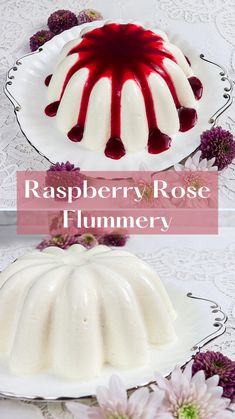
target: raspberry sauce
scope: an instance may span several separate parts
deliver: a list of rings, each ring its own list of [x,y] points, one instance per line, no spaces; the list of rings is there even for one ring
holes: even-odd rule
[[[76,142],[80,142],[82,140],[83,134],[84,129],[78,124],[77,123],[68,133],[68,137],[71,141]]]
[[[171,139],[168,135],[164,134],[157,128],[153,130],[152,130],[149,135],[148,146],[148,152],[151,154],[158,154],[170,148],[171,143]]]
[[[52,74],[51,74],[46,77],[44,82],[47,87],[49,86],[52,76]]]
[[[179,119],[180,123],[180,130],[181,132],[185,132],[193,128],[197,122],[197,113],[195,109],[182,107],[178,110]]]
[[[47,116],[52,117],[56,115],[60,104],[60,101],[56,101],[50,104],[45,108],[45,112]]]
[[[68,133],[69,140],[77,142],[82,140],[90,96],[94,86],[100,78],[106,77],[110,78],[112,91],[111,96],[111,133],[105,149],[105,155],[110,158],[119,159],[125,155],[125,148],[121,138],[121,94],[123,85],[126,81],[131,79],[137,82],[142,92],[144,100],[149,131],[148,152],[154,154],[161,153],[169,148],[172,139],[158,129],[157,121],[152,94],[148,82],[148,78],[151,73],[156,72],[164,79],[167,84],[179,113],[181,130],[185,131],[191,128],[195,122],[196,116],[196,110],[182,108],[173,81],[164,66],[164,58],[176,60],[167,49],[162,38],[150,30],[146,30],[140,26],[133,24],[118,24],[114,23],[92,30],[84,35],[81,42],[69,51],[68,55],[77,54],[77,60],[67,73],[61,94],[60,101],[72,76],[79,70],[85,67],[90,71],[83,92],[76,125]],[[197,99],[202,93],[202,85],[200,89],[198,78],[191,77],[189,81]],[[47,115],[52,116],[56,115],[56,105],[52,104],[47,106],[45,111]],[[49,75],[45,82],[50,83]]]
[[[203,92],[203,86],[201,82],[197,77],[193,76],[194,77],[190,77],[188,80],[194,93],[196,100],[200,100],[202,96]]]
[[[105,151],[105,155],[110,158],[118,160],[119,159],[125,155],[125,149],[123,144],[121,138],[119,138],[111,137],[108,141],[106,145]]]

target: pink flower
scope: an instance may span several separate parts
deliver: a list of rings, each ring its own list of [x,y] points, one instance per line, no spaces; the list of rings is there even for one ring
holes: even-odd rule
[[[123,230],[123,232],[118,230],[109,233],[103,234],[105,235],[100,236],[99,240],[99,244],[102,244],[108,246],[121,247],[125,246],[127,241],[129,237]]]
[[[45,239],[37,245],[37,249],[42,250],[48,247],[52,247],[53,246],[58,247],[63,249],[67,249],[73,245],[79,243],[79,236],[77,235],[67,235],[57,234],[59,235],[52,236],[48,238]]]
[[[206,157],[202,158],[202,153],[199,149],[195,154],[191,156],[186,160],[184,164],[177,163],[173,168],[177,171],[206,171],[216,171],[219,169],[218,168],[215,164],[216,160],[215,156],[210,159],[208,161]]]
[[[91,233],[85,233],[81,235],[80,235],[78,239],[78,243],[82,245],[88,249],[92,248],[98,245],[99,244],[97,238]]]
[[[101,386],[97,388],[97,399],[99,406],[90,407],[74,402],[67,403],[67,407],[76,417],[84,419],[155,419],[159,407],[162,401],[163,396],[161,392],[151,392],[146,388],[140,388],[133,392],[129,398],[128,397],[125,387],[121,381],[117,376],[112,376],[110,380],[108,388]]]
[[[163,378],[160,374],[156,374],[157,386],[154,386],[154,391],[158,393],[164,391],[164,397],[162,405],[156,417],[160,419],[232,419],[233,417],[231,412],[227,408],[229,405],[229,400],[222,397],[223,391],[222,387],[218,387],[219,377],[216,375],[207,379],[206,379],[203,371],[198,371],[192,378],[192,363],[188,364],[183,372],[180,367],[176,367],[173,371],[170,379]]]
[[[85,9],[80,12],[79,11],[78,18],[78,24],[80,25],[85,23],[103,19],[103,17],[101,13],[95,10],[91,9]]]

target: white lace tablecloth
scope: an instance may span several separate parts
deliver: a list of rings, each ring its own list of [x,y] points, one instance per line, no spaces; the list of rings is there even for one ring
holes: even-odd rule
[[[133,251],[150,263],[159,273],[162,280],[175,283],[187,292],[191,291],[195,295],[210,299],[218,303],[229,316],[226,333],[208,345],[208,349],[220,351],[235,360],[235,228],[225,227],[220,230],[220,237],[208,236],[136,236],[131,238],[127,244],[126,249]],[[30,404],[1,400],[0,405],[0,418],[5,419],[35,419],[39,418],[54,419],[73,419],[71,415],[62,403]],[[15,236],[14,227],[0,227],[0,271],[17,257],[33,247],[40,241],[40,237],[31,237]]]
[[[0,74],[1,92],[6,77],[6,73],[16,59],[28,52],[28,40],[30,35],[44,26],[50,13],[56,9],[67,8],[75,11],[91,7],[100,10],[105,18],[112,18],[135,19],[148,22],[155,26],[171,32],[178,32],[190,41],[199,53],[203,53],[208,57],[224,66],[235,79],[235,4],[233,0],[98,0],[0,0]],[[12,105],[5,96],[1,93],[0,107],[0,208],[10,208],[15,206],[15,194],[16,170],[45,170],[49,165],[46,159],[39,155],[27,142],[20,131],[15,119]],[[234,207],[235,201],[235,165],[226,171],[226,176],[221,179],[220,192],[220,203],[222,207]],[[233,105],[221,119],[220,123],[226,128],[235,131],[235,118],[234,113],[235,105]]]

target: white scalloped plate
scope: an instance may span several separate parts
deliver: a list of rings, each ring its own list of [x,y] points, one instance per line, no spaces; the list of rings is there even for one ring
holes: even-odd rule
[[[24,378],[15,376],[10,373],[4,365],[0,365],[0,396],[30,400],[40,399],[44,401],[48,400],[52,401],[88,397],[94,394],[97,385],[107,384],[111,374],[118,374],[123,380],[127,389],[133,388],[133,387],[146,385],[154,380],[154,371],[158,371],[166,377],[171,372],[176,364],[183,365],[189,361],[205,344],[224,333],[226,329],[225,325],[227,318],[218,305],[212,301],[190,295],[185,295],[185,292],[177,288],[172,284],[168,284],[167,289],[176,310],[178,317],[175,323],[176,333],[178,338],[176,342],[171,345],[156,349],[150,349],[150,361],[145,367],[128,370],[121,370],[105,366],[100,376],[92,380],[84,382],[72,381],[57,378],[49,374],[41,374],[36,376]]]
[[[204,88],[204,94],[200,103],[198,124],[189,132],[177,134],[173,139],[171,148],[163,153],[156,155],[149,154],[145,151],[134,153],[127,153],[121,160],[113,160],[106,157],[103,152],[88,151],[81,143],[72,142],[56,128],[55,121],[44,114],[44,109],[47,104],[47,89],[44,83],[45,77],[54,71],[54,66],[61,49],[66,42],[79,36],[80,31],[89,24],[85,24],[70,29],[55,37],[44,45],[41,49],[18,60],[9,72],[5,88],[5,92],[14,105],[17,118],[22,131],[28,140],[37,151],[53,163],[69,160],[84,170],[108,170],[138,170],[143,164],[147,166],[149,170],[163,170],[175,164],[193,152],[199,145],[201,132],[210,127],[209,119],[218,109],[224,105],[224,85],[221,81],[218,68],[203,61],[191,46],[177,36],[169,36],[171,40],[179,46],[190,60],[195,73],[202,81]],[[97,25],[102,26],[104,21],[90,23],[91,26]]]

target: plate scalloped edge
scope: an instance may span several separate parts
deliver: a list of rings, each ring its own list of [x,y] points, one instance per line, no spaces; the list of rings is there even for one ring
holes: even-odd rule
[[[51,157],[47,156],[45,152],[39,150],[39,147],[35,145],[31,139],[30,139],[28,133],[26,136],[25,130],[22,125],[19,118],[21,109],[21,105],[18,100],[15,96],[13,86],[16,73],[19,67],[23,64],[23,60],[40,53],[45,50],[41,46],[37,51],[25,55],[17,60],[11,69],[7,72],[7,78],[6,82],[4,86],[4,91],[6,95],[14,106],[14,110],[18,124],[23,134],[29,143],[40,155],[46,159],[51,163],[55,163]],[[205,58],[204,54],[200,54],[200,59],[207,63],[208,63],[217,67],[220,69],[220,73],[219,73],[221,81],[229,83],[223,88],[223,95],[225,102],[214,114],[209,116],[208,125],[212,124],[214,125],[217,123],[218,119],[231,105],[233,102],[232,92],[233,94],[234,83],[225,68],[218,64],[206,58]],[[163,170],[168,168],[172,166],[172,161],[168,164],[164,163],[165,167],[160,167],[159,169],[154,167],[149,167],[149,170]],[[117,166],[111,169],[109,166],[109,170],[131,170],[125,167],[119,168]],[[150,160],[150,166],[155,162],[154,158]],[[138,170],[140,169],[140,165],[145,162],[141,162],[139,166],[135,168]],[[80,30],[87,25],[85,24],[80,26]],[[195,144],[194,149],[195,150],[199,144]],[[67,31],[67,38],[70,30],[63,32],[66,33]],[[103,24],[103,21],[99,21],[99,25]],[[187,50],[187,45],[184,40],[185,47]],[[54,38],[47,43],[50,44]],[[93,22],[93,26],[95,26],[95,22]],[[80,167],[83,170],[82,164]],[[173,162],[174,165],[177,162]],[[86,171],[88,169],[85,167]],[[184,158],[188,156],[184,156]],[[88,25],[92,26],[91,24]]]
[[[214,320],[213,326],[215,329],[215,331],[206,336],[198,342],[197,341],[191,349],[190,347],[191,356],[182,363],[180,367],[183,367],[189,363],[193,359],[195,355],[203,349],[206,345],[225,333],[226,329],[226,323],[228,319],[227,315],[223,311],[219,304],[212,300],[201,297],[196,296],[192,293],[188,292],[186,296],[191,299],[203,302],[209,303],[209,307],[211,312],[214,316]],[[88,403],[92,403],[95,399],[94,395],[85,396],[81,397],[67,396],[51,397],[33,396],[21,395],[9,392],[4,391],[0,389],[0,396],[8,399],[28,401],[37,402],[64,402],[74,400],[79,400]],[[135,386],[128,389],[128,392],[131,392],[136,389],[143,387],[148,387],[155,382],[151,381],[150,382]],[[171,372],[170,372],[164,376],[166,377],[170,376]]]

